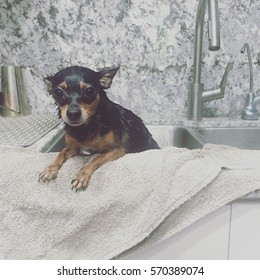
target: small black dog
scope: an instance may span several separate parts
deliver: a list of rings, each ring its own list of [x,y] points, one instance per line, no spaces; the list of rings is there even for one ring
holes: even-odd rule
[[[39,176],[39,181],[48,181],[56,178],[59,170],[63,163],[68,159],[78,154],[81,147],[92,153],[97,153],[101,154],[94,158],[85,166],[80,171],[76,177],[72,181],[72,189],[78,190],[82,190],[86,188],[91,176],[95,170],[107,162],[120,158],[126,153],[132,153],[139,152],[150,149],[159,149],[158,145],[144,125],[141,119],[132,112],[109,100],[104,89],[108,89],[111,85],[118,68],[96,72],[84,67],[75,66],[64,69],[52,76],[43,79],[48,86],[48,91],[53,97],[58,107],[59,115],[64,120],[66,133],[65,138],[65,148],[58,155],[54,162],[45,169]]]

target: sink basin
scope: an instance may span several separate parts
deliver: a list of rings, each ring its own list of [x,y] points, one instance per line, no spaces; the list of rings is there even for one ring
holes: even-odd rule
[[[173,130],[173,134],[172,145],[177,147],[184,148],[195,149],[202,148],[203,144],[201,140],[198,138],[196,136],[192,128],[176,127]]]
[[[251,149],[260,150],[260,128],[193,128],[177,126],[154,126],[152,125],[147,127],[161,148],[168,146],[173,146],[183,148],[195,149],[202,148],[204,144],[208,143],[229,145],[237,147],[243,149]],[[65,144],[64,137],[65,134],[63,130],[62,133],[60,133],[53,138],[46,147],[40,151],[42,152],[56,152],[61,151]]]
[[[194,133],[193,129],[181,127],[177,126],[178,127],[172,126],[151,126],[147,126],[147,127],[161,148],[168,146],[173,146],[183,148],[187,148],[192,149],[201,148],[203,145],[202,141],[197,137],[196,133]],[[45,153],[52,152],[56,152],[61,151],[65,144],[64,137],[65,133],[64,131],[61,133],[59,133],[52,138],[47,145],[45,145],[40,151]]]
[[[203,144],[207,143],[222,144],[234,146],[243,149],[249,149],[260,150],[260,128],[252,128],[247,128],[194,128],[193,133],[199,142]]]
[[[192,149],[202,148],[204,144],[208,143],[228,145],[236,147],[242,149],[247,149],[260,150],[260,128],[256,127],[232,128],[197,128],[175,127],[158,127],[157,131],[152,125],[149,129],[161,147],[172,145],[178,147],[183,147],[187,148]],[[169,141],[165,143],[166,139]]]

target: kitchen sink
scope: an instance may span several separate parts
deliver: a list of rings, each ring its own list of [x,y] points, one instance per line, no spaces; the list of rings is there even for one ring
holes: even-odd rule
[[[260,150],[260,127],[250,127],[236,128],[232,127],[226,128],[209,128],[187,127],[168,127],[160,126],[156,127],[152,126],[149,129],[161,147],[172,145],[178,147],[183,147],[187,148],[192,149],[202,148],[204,144],[208,143],[217,144],[228,145],[236,147],[241,149],[245,149]]]
[[[153,137],[158,143],[161,148],[168,146],[173,146],[183,148],[187,148],[191,149],[202,148],[203,144],[200,139],[197,138],[192,128],[186,128],[178,126],[147,126]],[[45,144],[39,151],[47,153],[50,152],[56,152],[61,151],[65,144],[65,131],[60,132],[48,141],[48,144]]]
[[[203,144],[203,143],[200,138],[197,137],[197,132],[192,128],[188,128],[180,126],[154,126],[150,125],[152,126],[147,126],[147,127],[153,136],[153,137],[158,143],[161,148],[168,146],[173,146],[181,148],[186,148],[193,149],[202,148]]]
[[[202,148],[204,144],[208,143],[229,145],[237,147],[243,149],[251,149],[260,150],[260,128],[196,128],[192,127],[172,126],[155,126],[151,125],[147,126],[154,138],[158,143],[161,148],[168,146],[173,146],[183,148],[195,149]],[[64,138],[65,132],[63,131],[54,137],[53,137],[41,152],[58,152],[64,147],[65,143]]]
[[[194,136],[200,143],[204,144],[206,143],[221,144],[234,146],[241,149],[247,149],[260,150],[260,128],[249,127],[247,128],[194,128],[193,131]]]

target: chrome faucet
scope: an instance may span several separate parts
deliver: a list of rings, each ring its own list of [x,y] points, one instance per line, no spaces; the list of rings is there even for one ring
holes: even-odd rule
[[[203,26],[205,14],[206,7],[208,3],[208,12],[209,16],[208,25],[209,47],[209,51],[215,51],[220,49],[220,29],[218,13],[218,0],[200,0],[198,6],[196,17],[195,36],[194,58],[193,69],[193,80],[189,87],[189,100],[188,115],[188,119],[197,120],[202,120],[202,113],[203,103],[209,101],[217,99],[224,97],[225,87],[227,80],[228,73],[233,69],[233,62],[228,63],[222,79],[218,88],[211,90],[204,90],[204,86],[201,82],[202,49],[203,33]]]
[[[245,43],[242,48],[240,53],[244,53],[246,49],[247,51],[248,61],[249,65],[250,79],[249,92],[247,95],[246,105],[242,112],[241,118],[245,120],[258,120],[259,116],[259,113],[256,107],[256,105],[260,103],[260,96],[255,97],[255,93],[253,89],[253,72],[252,57],[251,50],[248,43]]]

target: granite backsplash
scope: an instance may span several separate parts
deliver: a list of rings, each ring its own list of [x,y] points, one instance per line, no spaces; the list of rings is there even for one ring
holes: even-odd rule
[[[112,100],[132,110],[150,124],[170,124],[177,120],[187,120],[187,107],[188,87],[192,73],[195,18],[198,1],[182,0],[111,0],[1,0],[0,7],[1,65],[22,65],[24,69],[26,88],[33,113],[55,112],[52,98],[48,95],[42,78],[70,65],[82,65],[96,70],[107,67],[120,65],[120,69],[108,94]],[[225,98],[204,104],[204,117],[236,117],[240,115],[249,87],[249,73],[247,55],[239,53],[245,42],[249,43],[253,52],[254,90],[260,89],[260,68],[257,62],[257,54],[260,50],[260,7],[259,0],[219,0],[221,31],[221,50],[214,52],[207,51],[207,37],[204,36],[202,77],[206,89],[218,86],[228,61],[234,61],[234,68],[228,78]]]

